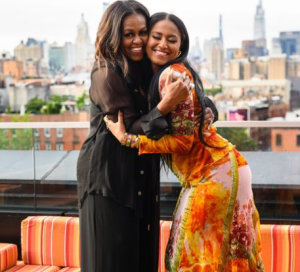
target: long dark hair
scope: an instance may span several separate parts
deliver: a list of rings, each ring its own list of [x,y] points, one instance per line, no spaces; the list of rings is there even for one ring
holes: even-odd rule
[[[138,2],[133,0],[128,0],[124,1],[116,1],[109,6],[104,13],[98,27],[97,36],[95,44],[96,49],[95,52],[95,58],[98,64],[98,68],[103,67],[107,69],[111,65],[114,67],[118,66],[122,71],[124,77],[127,77],[129,73],[129,64],[127,59],[125,55],[123,54],[121,40],[122,42],[122,24],[125,18],[130,15],[137,14],[141,15],[145,17],[146,22],[148,22],[150,16],[149,12],[145,6]]]
[[[205,110],[204,95],[203,86],[201,80],[195,70],[191,66],[187,59],[188,54],[189,50],[189,36],[186,28],[183,22],[175,15],[161,12],[163,13],[157,13],[151,16],[148,25],[148,29],[149,33],[155,24],[163,20],[168,20],[172,22],[176,25],[178,29],[181,34],[181,44],[180,48],[181,54],[175,59],[171,61],[160,67],[158,71],[154,75],[151,81],[149,89],[149,93],[150,109],[154,108],[160,101],[159,88],[159,79],[161,74],[166,68],[175,63],[182,62],[191,73],[194,80],[195,88],[198,99],[201,106],[202,112],[200,117],[199,136],[201,142],[207,146],[209,146],[204,140],[202,130],[204,123]]]

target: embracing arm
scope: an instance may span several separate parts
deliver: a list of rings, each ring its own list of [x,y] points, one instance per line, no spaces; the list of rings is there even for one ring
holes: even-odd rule
[[[140,136],[139,149],[139,154],[154,153],[176,153],[181,154],[188,153],[192,147],[194,139],[194,111],[193,96],[191,92],[187,98],[183,101],[170,113],[171,121],[170,134],[166,135],[159,140],[155,141],[149,139],[145,136]],[[161,98],[163,99],[165,95],[165,87],[169,80],[167,74],[170,68],[167,68],[160,77],[159,84],[159,90]],[[189,71],[182,65],[174,64],[176,65],[172,65],[173,69],[180,72],[185,72],[187,76],[193,84],[193,79]]]
[[[188,153],[192,147],[194,136],[194,115],[193,96],[191,92],[188,97],[176,107],[176,109],[171,112],[171,121],[170,134],[164,135],[160,140],[154,140],[150,139],[145,136],[140,135],[137,142],[139,145],[135,144],[136,140],[135,136],[131,136],[124,135],[125,129],[123,122],[123,113],[119,112],[119,121],[116,123],[110,122],[106,116],[106,120],[110,130],[118,140],[127,146],[135,147],[139,147],[139,154],[154,153],[174,153],[181,154]],[[161,97],[164,98],[167,75],[167,71],[165,71],[160,78],[160,89]]]
[[[125,127],[128,132],[136,134],[147,135],[148,138],[159,139],[169,131],[169,125],[164,116],[177,106],[181,101],[185,99],[188,94],[188,87],[180,80],[179,80],[167,86],[168,91],[163,100],[147,114],[140,117],[136,110],[132,97],[124,80],[116,70],[108,69],[107,74],[104,68],[99,70],[94,68],[94,72],[92,74],[91,99],[94,103],[100,106],[106,116],[107,115],[111,121],[117,121],[117,115],[119,110],[123,111],[124,121]]]
[[[104,114],[108,116],[110,120],[117,121],[118,111],[123,110],[124,122],[127,132],[138,134],[145,134],[141,124],[142,123],[139,115],[136,110],[132,97],[125,82],[115,70],[109,69],[108,68],[107,75],[105,69],[97,69],[92,73],[91,98],[93,103],[100,106],[104,113]],[[155,134],[159,138],[166,134],[169,126],[164,117],[156,107],[143,117],[143,125],[148,128],[148,133]]]

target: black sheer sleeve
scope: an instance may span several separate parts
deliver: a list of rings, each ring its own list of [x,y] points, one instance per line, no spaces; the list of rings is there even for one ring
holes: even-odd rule
[[[165,119],[158,110],[159,109],[155,108],[141,118],[135,107],[133,100],[127,85],[121,76],[114,70],[108,68],[107,75],[105,69],[96,69],[92,74],[92,82],[90,94],[93,103],[100,106],[105,115],[108,115],[109,119],[116,122],[118,118],[118,111],[122,109],[124,118],[124,123],[127,131],[136,134],[145,134],[150,138],[154,135],[159,138],[160,138],[167,133],[169,125]]]

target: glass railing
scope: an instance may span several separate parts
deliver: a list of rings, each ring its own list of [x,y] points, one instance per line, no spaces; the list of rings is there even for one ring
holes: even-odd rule
[[[89,132],[89,122],[57,122],[34,123],[0,123],[0,212],[21,213],[68,214],[77,214],[77,195],[76,164],[80,148]],[[300,221],[300,122],[272,122],[265,121],[231,122],[216,122],[220,134],[231,141],[246,158],[252,168],[253,180],[252,186],[256,204],[263,222],[289,222]],[[171,218],[181,187],[175,176],[169,171],[165,171],[162,167],[161,176],[161,218]]]

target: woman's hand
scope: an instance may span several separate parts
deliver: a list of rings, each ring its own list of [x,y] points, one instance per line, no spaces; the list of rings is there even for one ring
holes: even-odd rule
[[[211,109],[207,107],[205,111],[204,124],[205,122],[208,126],[208,130],[210,127],[213,123],[214,117],[215,117],[212,110]]]
[[[173,83],[173,72],[174,71],[170,70],[167,76],[165,84],[165,94],[163,98],[157,106],[158,110],[163,114],[161,115],[166,115],[174,109],[176,108],[176,107],[180,102],[185,100],[188,96],[191,90],[190,85],[190,80],[187,76],[185,79],[182,77],[177,77],[175,81]]]
[[[211,109],[207,107],[205,110],[204,124],[207,124],[207,128],[208,130],[213,123],[214,117],[214,115]],[[195,115],[195,124],[198,126],[200,126],[200,122],[201,112],[198,113],[200,114]]]
[[[104,121],[105,121],[107,127],[111,132],[117,139],[117,140],[121,142],[124,136],[125,132],[126,132],[125,127],[123,120],[123,114],[120,110],[118,113],[118,122],[114,123],[113,121],[109,120],[107,116],[104,117]]]

